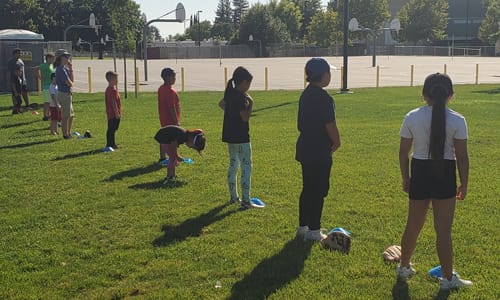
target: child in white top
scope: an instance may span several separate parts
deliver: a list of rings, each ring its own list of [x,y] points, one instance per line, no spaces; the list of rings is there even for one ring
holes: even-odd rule
[[[51,83],[49,89],[50,96],[51,98],[49,106],[50,106],[50,113],[51,123],[50,128],[52,136],[53,135],[57,135],[58,133],[58,124],[62,119],[61,111],[61,107],[56,98],[57,88],[55,77],[55,73],[51,73]]]

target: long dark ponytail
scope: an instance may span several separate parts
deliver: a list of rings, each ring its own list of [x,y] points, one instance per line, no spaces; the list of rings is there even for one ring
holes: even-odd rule
[[[442,170],[444,155],[444,150],[446,135],[446,106],[448,98],[454,94],[452,82],[449,76],[445,74],[436,73],[428,76],[425,80],[422,93],[425,96],[429,99],[429,104],[432,105],[432,113],[430,137],[429,150],[429,156],[432,160],[440,162],[436,166],[441,172]]]
[[[224,94],[224,98],[226,102],[227,101],[231,98],[231,96],[237,85],[244,81],[251,81],[253,78],[252,74],[245,68],[241,66],[239,66],[234,70],[232,78],[228,81]]]

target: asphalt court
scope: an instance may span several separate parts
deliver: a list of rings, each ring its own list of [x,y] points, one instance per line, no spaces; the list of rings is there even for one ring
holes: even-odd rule
[[[244,66],[253,74],[254,78],[252,83],[251,90],[266,90],[266,72],[267,74],[267,90],[299,90],[304,88],[304,67],[309,57],[288,57],[284,58],[248,58],[230,59],[148,60],[148,80],[144,81],[144,60],[126,59],[126,79],[124,69],[124,60],[117,59],[117,73],[119,73],[119,89],[122,94],[125,90],[125,84],[128,93],[135,93],[135,66],[138,70],[139,92],[147,91],[152,92],[156,91],[163,82],[159,75],[164,67],[169,67],[177,71],[177,80],[174,86],[178,91],[182,91],[182,69],[184,69],[184,91],[223,91],[225,87],[225,78],[230,79],[233,71],[237,66]],[[458,57],[416,56],[377,56],[376,63],[378,67],[379,77],[378,85],[382,87],[393,86],[411,86],[411,69],[413,64],[413,86],[422,85],[426,75],[437,72],[445,72],[449,74],[455,84],[476,84],[476,75],[478,84],[488,83],[500,84],[500,57]],[[107,85],[105,78],[106,71],[113,70],[113,59],[96,60],[82,60],[78,59],[73,61],[75,73],[75,80],[74,91],[80,93],[89,92],[89,72],[91,79],[91,92],[103,92]],[[348,59],[348,88],[377,87],[377,67],[372,67],[372,56],[353,56]],[[343,56],[324,57],[332,66],[332,81],[327,89],[340,89],[341,83],[341,67],[343,63]]]

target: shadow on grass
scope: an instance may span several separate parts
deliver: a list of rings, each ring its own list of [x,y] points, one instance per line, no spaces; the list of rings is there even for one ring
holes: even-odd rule
[[[407,300],[411,299],[409,295],[409,291],[408,284],[404,281],[397,280],[393,287],[392,292],[392,299],[395,300]]]
[[[486,90],[481,90],[473,91],[473,93],[491,94],[500,94],[500,88],[494,88],[496,89]]]
[[[193,218],[188,219],[181,223],[175,226],[169,225],[163,225],[162,227],[163,235],[155,239],[152,244],[157,247],[164,247],[174,242],[182,241],[189,237],[197,237],[202,234],[203,228],[224,218],[238,211],[237,210],[233,210],[220,214],[218,214],[230,204],[224,204],[219,206],[218,206],[207,212]]]
[[[179,180],[175,180],[168,182],[164,185],[164,178],[159,181],[149,182],[137,184],[129,186],[130,189],[150,189],[148,190],[167,188],[176,188],[181,187],[187,184],[187,182]]]
[[[150,165],[138,167],[136,168],[120,172],[111,176],[107,179],[104,181],[109,181],[120,180],[126,177],[135,177],[153,172],[160,170],[163,167],[158,163],[151,163]]]
[[[6,129],[16,127],[18,127],[35,123],[43,121],[40,118],[39,120],[35,120],[22,122],[10,124],[7,124],[0,126],[0,129]]]
[[[433,299],[434,300],[447,300],[449,298],[450,294],[450,290],[441,291],[441,289]]]
[[[63,155],[65,156],[60,156],[53,159],[53,161],[57,161],[62,160],[77,158],[87,156],[98,154],[103,152],[103,149],[101,148],[93,150],[78,153]]]
[[[258,112],[267,110],[276,108],[289,105],[293,103],[294,102],[284,102],[286,103],[276,104],[278,105],[269,106],[257,109],[254,109],[253,112]]]
[[[0,149],[9,149],[24,148],[37,145],[53,143],[59,140],[45,140],[47,141],[42,141],[25,143],[13,145],[4,146],[0,146]]]
[[[29,129],[21,130],[17,133],[25,135],[23,134],[25,134],[37,132],[41,132],[46,131],[48,136],[49,130],[50,132],[50,128],[48,125],[47,127],[31,129]]]
[[[310,254],[313,243],[305,243],[300,239],[293,239],[286,243],[282,249],[278,253],[271,257],[265,259],[254,268],[251,273],[247,275],[233,286],[231,292],[231,296],[227,299],[266,299],[275,292],[299,277],[304,267],[304,262]]]

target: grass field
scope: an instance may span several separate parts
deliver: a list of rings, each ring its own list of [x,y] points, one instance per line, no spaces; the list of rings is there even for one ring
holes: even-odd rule
[[[227,149],[221,138],[222,111],[216,106],[222,92],[202,92],[180,93],[182,108],[182,125],[188,128],[202,128],[206,131],[207,147],[202,156],[184,146],[180,148],[181,155],[195,159],[194,165],[182,164],[177,171],[180,182],[177,186],[162,186],[165,170],[158,165],[158,146],[152,138],[159,126],[155,93],[122,99],[124,116],[116,137],[120,150],[104,154],[106,122],[102,94],[75,94],[74,131],[92,130],[93,138],[67,140],[49,135],[48,124],[34,114],[10,115],[10,95],[0,95],[0,299],[391,299],[500,299],[499,221],[500,167],[499,135],[500,121],[500,88],[490,85],[456,86],[456,97],[450,106],[465,116],[469,127],[470,180],[468,198],[457,206],[454,230],[455,267],[464,278],[474,281],[473,287],[448,294],[438,294],[438,283],[427,276],[427,271],[438,264],[434,243],[435,239],[431,217],[422,231],[413,260],[418,274],[406,284],[396,284],[394,266],[382,263],[381,253],[386,246],[399,243],[406,217],[407,201],[401,189],[398,161],[399,127],[406,112],[422,104],[419,87],[405,88],[358,89],[348,95],[334,95],[342,144],[334,159],[330,192],[325,202],[322,225],[326,230],[339,225],[353,232],[352,250],[348,256],[294,240],[301,180],[300,166],[294,160],[298,91],[250,92],[255,100],[254,113],[250,121],[253,154],[252,194],[266,202],[267,208],[242,211],[230,204],[226,185]],[[32,102],[42,102],[39,96],[31,96]]]

